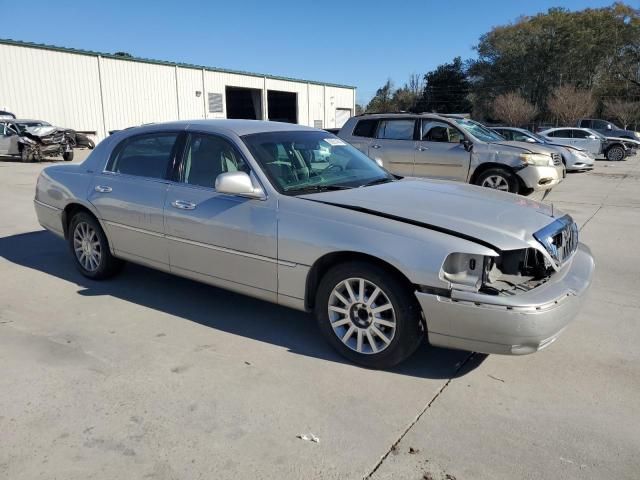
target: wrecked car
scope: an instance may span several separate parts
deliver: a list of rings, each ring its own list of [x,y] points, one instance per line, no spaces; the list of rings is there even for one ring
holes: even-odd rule
[[[0,119],[0,155],[17,156],[24,162],[40,161],[47,157],[62,157],[64,161],[71,161],[74,155],[73,148],[75,141],[73,131],[53,126],[46,122],[38,120],[10,119]]]
[[[341,129],[338,136],[353,145],[392,173],[401,175],[459,181],[499,190],[528,195],[534,192],[541,192],[545,195],[563,180],[565,172],[561,157],[554,149],[529,143],[508,141],[477,122],[456,115],[416,114],[366,114],[350,118]]]
[[[303,311],[315,312],[319,332],[341,354],[352,361],[371,368],[388,368],[408,358],[421,343],[479,352],[518,355],[536,352],[551,345],[579,311],[595,265],[588,248],[579,242],[579,231],[572,218],[547,205],[504,192],[461,183],[394,176],[354,147],[330,133],[300,125],[252,120],[196,120],[151,125],[124,130],[104,139],[82,164],[47,166],[37,180],[34,203],[40,225],[68,241],[70,255],[81,274],[96,281],[117,274],[126,260]]]

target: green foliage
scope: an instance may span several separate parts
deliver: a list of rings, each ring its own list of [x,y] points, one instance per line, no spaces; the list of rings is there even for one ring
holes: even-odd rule
[[[565,84],[570,84],[580,89],[594,90],[601,97],[610,94],[611,88],[615,87],[615,95],[640,95],[640,72],[637,67],[640,56],[640,12],[619,2],[609,7],[572,12],[561,8],[552,8],[548,12],[531,17],[523,17],[513,24],[496,27],[481,37],[477,47],[478,59],[470,62],[469,73],[473,80],[474,108],[486,112],[496,95],[516,89],[539,109],[544,110],[547,98],[555,87]]]
[[[461,57],[455,57],[453,62],[438,66],[435,70],[428,73],[424,76],[425,82],[424,89],[418,103],[417,108],[419,111],[443,113],[465,113],[469,112],[471,108],[471,104],[468,98],[470,91],[470,84]]]

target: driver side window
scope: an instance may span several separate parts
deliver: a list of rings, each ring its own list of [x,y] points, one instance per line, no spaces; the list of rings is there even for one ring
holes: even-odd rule
[[[433,142],[456,143],[460,143],[464,138],[460,131],[450,125],[443,122],[433,121],[424,121],[422,124],[421,140],[426,141]]]
[[[181,178],[183,183],[210,188],[214,188],[216,179],[220,174],[229,172],[242,171],[249,173],[248,167],[236,149],[225,139],[210,134],[191,134],[188,139],[181,171]]]

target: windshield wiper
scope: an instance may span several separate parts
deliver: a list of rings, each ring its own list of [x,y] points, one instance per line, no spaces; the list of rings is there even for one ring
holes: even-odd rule
[[[285,193],[290,194],[294,192],[297,194],[301,193],[316,192],[332,191],[350,189],[354,187],[342,185],[311,185],[307,186],[294,188],[285,191]]]
[[[366,183],[359,186],[359,188],[371,186],[381,184],[388,183],[394,181],[394,180],[388,177],[383,177],[371,181]]]

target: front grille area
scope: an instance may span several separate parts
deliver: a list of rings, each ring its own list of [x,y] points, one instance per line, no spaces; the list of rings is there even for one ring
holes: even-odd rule
[[[41,137],[41,140],[43,144],[47,145],[54,144],[58,144],[62,142],[64,138],[64,132],[58,131],[46,136]]]
[[[545,227],[534,234],[534,238],[540,242],[554,260],[558,268],[562,266],[567,260],[569,260],[578,247],[578,227],[569,214],[565,215]]]
[[[554,166],[557,166],[562,164],[562,159],[560,154],[556,153],[553,153],[551,154]]]

